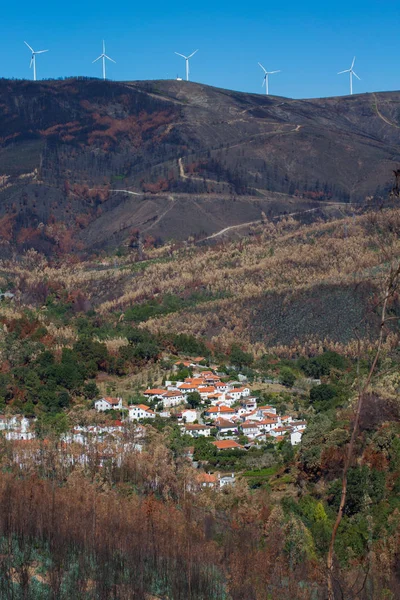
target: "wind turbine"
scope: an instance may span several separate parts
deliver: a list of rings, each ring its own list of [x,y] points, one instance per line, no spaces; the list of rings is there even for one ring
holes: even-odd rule
[[[101,55],[92,62],[92,64],[93,64],[99,60],[102,59],[103,76],[103,80],[107,79],[106,78],[106,64],[105,60],[107,59],[114,63],[117,63],[107,55],[106,56],[105,49],[105,43],[103,39],[103,51]]]
[[[34,51],[32,47],[25,41],[24,42],[28,48],[29,48],[32,53],[30,65],[30,69],[33,65],[33,76],[35,82],[37,78],[36,75],[36,55],[43,53],[48,52],[48,50],[36,51]]]
[[[355,73],[353,69],[356,57],[354,57],[351,65],[350,69],[339,72],[338,74],[349,73],[350,75],[350,95],[354,94],[353,93],[353,81],[352,79],[353,75],[358,79],[360,80],[359,76]]]
[[[190,72],[189,65],[189,59],[195,55],[198,51],[198,49],[188,56],[186,56],[177,52],[174,53],[184,58],[186,63],[186,81],[189,81],[189,70]]]
[[[263,85],[265,84],[266,91],[266,95],[270,94],[269,93],[268,77],[269,75],[281,72],[280,70],[269,72],[267,71],[261,63],[258,63],[264,72],[264,76],[262,84]]]

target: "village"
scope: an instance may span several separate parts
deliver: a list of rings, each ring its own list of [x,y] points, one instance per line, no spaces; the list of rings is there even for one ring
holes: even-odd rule
[[[252,393],[252,387],[243,375],[238,374],[238,381],[228,381],[212,367],[204,366],[204,358],[198,357],[189,361],[177,361],[173,369],[179,374],[182,368],[190,369],[193,375],[182,380],[166,380],[163,385],[145,389],[136,403],[127,403],[122,397],[102,396],[93,402],[93,423],[75,424],[71,430],[63,434],[62,443],[70,450],[64,453],[64,460],[71,464],[88,462],[90,453],[96,448],[96,459],[100,468],[111,458],[121,461],[120,457],[128,452],[141,452],[146,442],[147,425],[155,424],[157,419],[176,424],[179,428],[181,436],[194,439],[203,438],[209,440],[218,453],[239,450],[244,452],[267,443],[287,442],[294,446],[299,445],[307,423],[289,414],[280,414],[274,406],[264,403]],[[0,433],[8,440],[14,441],[18,449],[16,459],[21,466],[37,452],[38,444],[35,420],[17,415],[0,415]],[[221,488],[226,485],[235,483],[235,473],[206,473],[193,459],[194,447],[188,444],[185,457],[199,470],[197,478],[201,487]],[[100,423],[94,415],[104,416]]]
[[[248,447],[269,440],[278,442],[287,439],[293,445],[298,445],[307,424],[303,421],[298,421],[289,415],[278,415],[275,407],[268,405],[260,405],[257,398],[251,395],[251,387],[243,382],[222,382],[220,377],[211,370],[205,370],[178,382],[166,381],[165,387],[144,390],[143,395],[151,402],[158,402],[157,408],[153,410],[145,404],[133,405],[129,406],[129,420],[142,420],[159,416],[165,418],[175,417],[181,425],[182,433],[195,438],[202,436],[216,438],[215,445],[219,450]],[[96,402],[96,410],[110,409],[121,405],[122,400],[110,399],[102,399]],[[248,442],[244,445],[239,444],[237,438],[242,436],[248,437]],[[197,368],[199,358],[189,365]],[[198,403],[198,406],[186,407]]]

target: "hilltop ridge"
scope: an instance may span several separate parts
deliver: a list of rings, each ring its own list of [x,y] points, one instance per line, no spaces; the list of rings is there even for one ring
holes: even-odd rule
[[[366,198],[384,196],[392,185],[391,174],[400,161],[400,91],[307,100],[299,100],[224,90],[200,84],[172,80],[116,82],[77,78],[60,81],[0,81],[0,251],[4,256],[14,247],[21,251],[32,246],[45,253],[95,250],[127,244],[140,232],[145,239],[203,239],[234,226],[240,226],[285,214],[293,214],[304,220],[339,214],[351,203],[362,204]]]

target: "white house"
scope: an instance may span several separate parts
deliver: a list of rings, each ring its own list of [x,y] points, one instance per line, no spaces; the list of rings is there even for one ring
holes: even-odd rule
[[[291,446],[292,445],[296,445],[300,444],[302,436],[302,431],[292,431],[290,435]]]
[[[304,421],[292,421],[291,424],[292,428],[293,426],[294,431],[299,431],[303,433],[306,428],[306,422]]]
[[[280,420],[282,424],[291,424],[293,420],[291,415],[284,415],[280,417]]]
[[[248,423],[243,423],[241,426],[244,435],[248,437],[254,437],[258,434],[260,433],[259,424],[257,423],[252,423],[246,422]]]
[[[241,401],[241,406],[245,408],[248,411],[252,411],[257,409],[257,399],[253,397],[247,397],[242,403]]]
[[[183,420],[187,423],[192,423],[198,419],[198,415],[196,410],[192,409],[186,409],[181,412],[182,421]]]
[[[234,485],[235,483],[235,475],[233,472],[231,475],[227,474],[222,476],[218,475],[220,489],[221,488],[227,485]]]
[[[234,398],[235,401],[240,400],[240,398],[250,396],[250,388],[246,387],[241,387],[239,388],[234,388],[229,390],[229,394]]]
[[[264,406],[260,406],[259,405],[258,410],[263,412],[264,413],[276,414],[277,412],[276,408],[270,405],[266,405]]]
[[[222,416],[226,418],[226,417],[231,418],[235,413],[234,409],[228,407],[223,405],[218,405],[220,406],[213,406],[209,408],[205,412],[205,414],[206,418],[213,419],[213,420],[217,418]]]
[[[237,433],[237,425],[233,422],[232,421],[221,418],[217,418],[214,423],[215,423],[215,426],[218,430],[219,435],[225,436],[228,435],[236,435]]]
[[[210,426],[203,425],[199,424],[187,424],[185,425],[184,426],[184,433],[191,436],[192,437],[209,437],[211,434],[211,430]]]
[[[211,396],[215,395],[216,391],[214,387],[205,385],[203,386],[199,386],[198,391],[200,395],[202,400],[206,400],[207,399]]]
[[[166,390],[159,388],[154,388],[150,389],[146,389],[143,393],[143,394],[147,399],[151,401],[157,398],[162,398],[163,396],[166,392]]]
[[[104,397],[95,402],[95,409],[99,412],[109,410],[119,410],[123,408],[122,403],[122,398]]]
[[[259,426],[261,431],[269,433],[271,430],[276,428],[277,427],[277,423],[275,419],[264,419],[259,421]]]
[[[170,408],[174,406],[178,405],[184,402],[185,400],[185,396],[182,392],[178,391],[168,390],[161,396],[161,400],[163,404],[164,408]]]
[[[184,394],[192,393],[193,392],[198,391],[198,384],[195,384],[186,382],[177,386],[179,390],[180,391]]]
[[[216,382],[215,385],[216,390],[219,392],[225,392],[229,391],[231,386],[227,383],[220,382]]]
[[[129,420],[138,420],[150,418],[155,418],[156,414],[147,406],[143,404],[133,405],[129,406]]]
[[[288,433],[292,431],[292,428],[279,426],[272,429],[269,432],[270,435],[276,438],[278,437],[282,437]]]

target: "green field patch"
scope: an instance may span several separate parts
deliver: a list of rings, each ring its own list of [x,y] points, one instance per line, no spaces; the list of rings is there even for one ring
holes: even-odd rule
[[[134,305],[128,308],[125,312],[125,320],[140,323],[156,317],[180,311],[181,310],[193,307],[198,304],[212,301],[227,297],[227,294],[213,294],[209,292],[193,292],[190,296],[183,298],[174,294],[168,294],[162,297],[152,299],[146,302]]]
[[[279,468],[279,466],[277,465],[272,467],[247,471],[242,476],[250,478],[255,477],[260,478],[258,477],[268,478],[274,475],[275,475]]]

